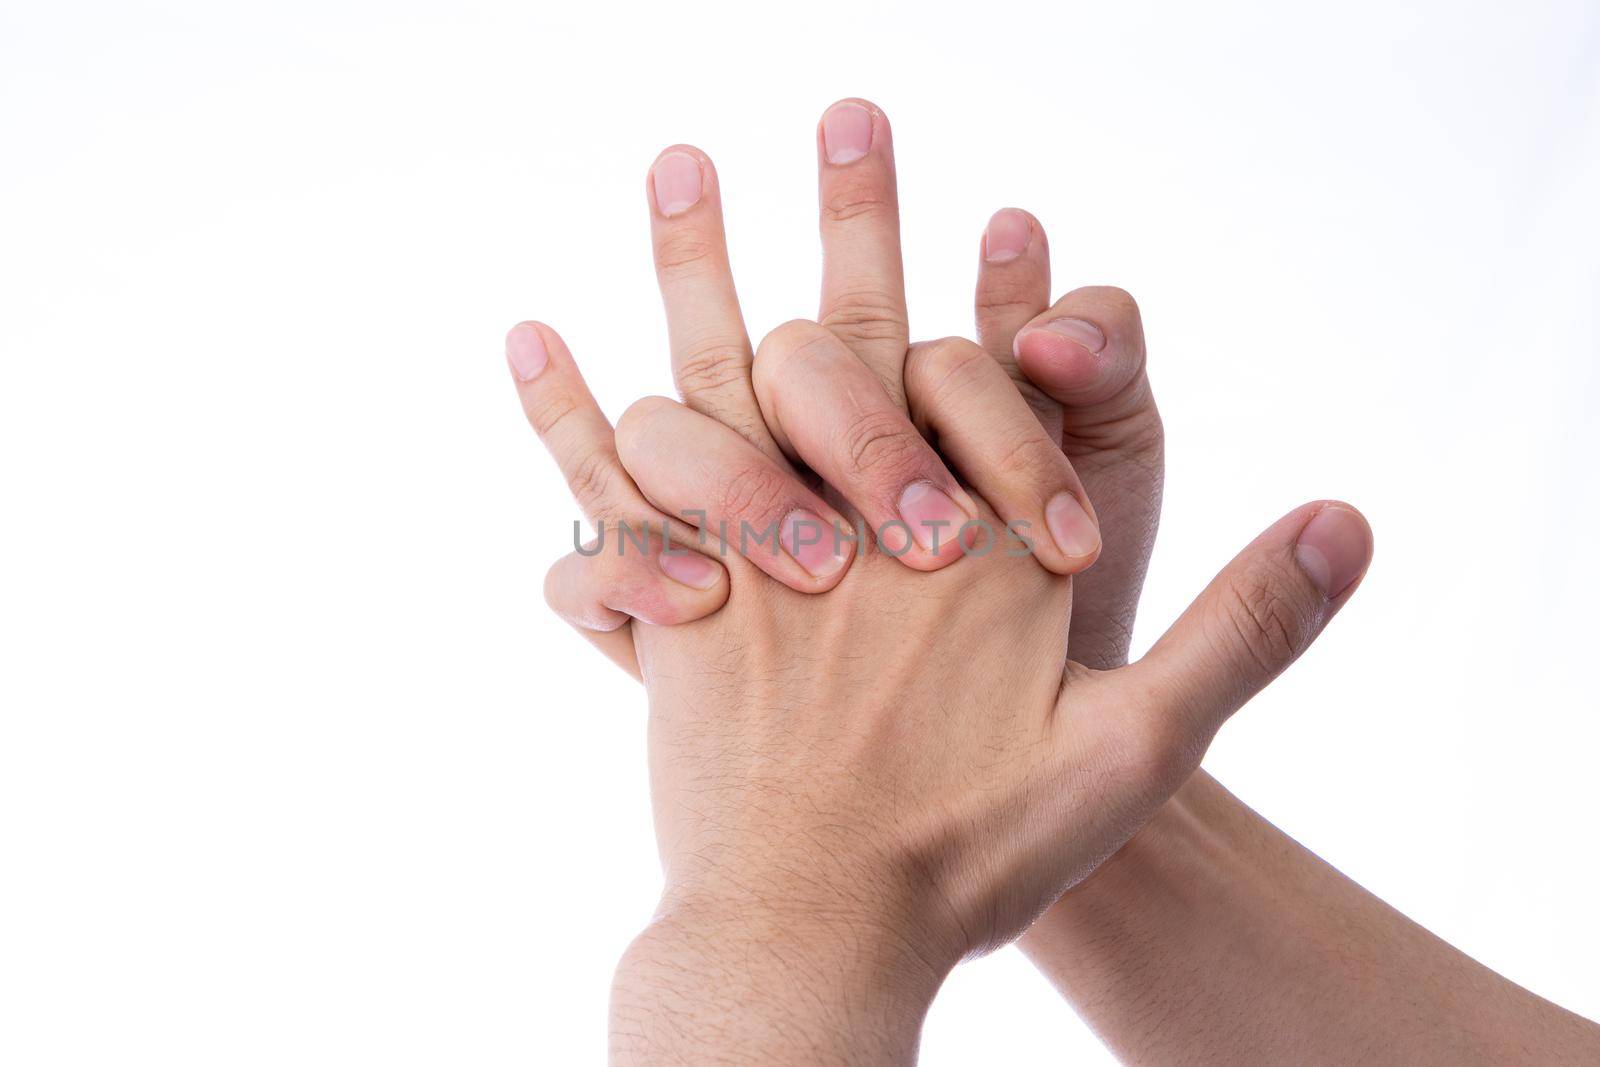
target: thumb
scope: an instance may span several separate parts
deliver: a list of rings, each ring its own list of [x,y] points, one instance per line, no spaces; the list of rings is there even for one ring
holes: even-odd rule
[[[1303,653],[1352,594],[1367,569],[1373,546],[1371,528],[1359,512],[1342,502],[1320,501],[1297,508],[1255,539],[1217,577],[1141,661],[1115,674],[1134,674],[1134,682],[1157,696],[1147,707],[1165,720],[1157,732],[1186,741],[1192,751],[1203,750],[1220,724]]]

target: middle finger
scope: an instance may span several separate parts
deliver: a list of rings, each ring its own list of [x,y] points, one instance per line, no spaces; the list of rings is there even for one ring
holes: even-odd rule
[[[864,100],[843,100],[827,109],[818,128],[820,226],[823,251],[822,295],[819,321],[841,339],[877,376],[894,402],[904,409],[906,405],[902,376],[909,336],[900,241],[897,193],[891,134],[888,120],[878,108]]]

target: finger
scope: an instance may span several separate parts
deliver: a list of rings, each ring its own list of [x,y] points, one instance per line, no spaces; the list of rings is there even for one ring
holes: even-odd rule
[[[648,184],[654,262],[666,314],[674,380],[683,399],[692,408],[730,426],[775,459],[780,455],[760,416],[751,383],[752,350],[742,317],[728,258],[717,175],[711,160],[696,148],[680,145],[665,150],[652,165]]]
[[[1073,574],[1090,566],[1100,549],[1100,536],[1089,501],[1067,457],[1036,419],[1003,368],[981,348],[965,339],[953,338],[913,346],[908,355],[905,376],[908,399],[917,427],[934,432],[941,453],[997,512],[1009,530],[1026,540],[1041,563],[1056,574]]]
[[[900,242],[897,194],[891,131],[886,115],[869,102],[853,99],[838,102],[828,109],[818,126],[820,224],[823,253],[822,297],[819,321],[835,333],[875,373],[894,402],[904,407],[901,371],[909,337]]]
[[[839,534],[850,530],[848,523],[795,476],[723,424],[663,397],[648,397],[633,404],[618,422],[618,447],[625,466],[647,497],[662,511],[701,528],[719,545],[738,551],[766,573],[800,592],[819,592],[838,584],[852,555],[851,544]]]
[[[1061,428],[1061,406],[1021,374],[1012,349],[1017,331],[1049,307],[1050,267],[1048,244],[1043,226],[1030,213],[1011,207],[996,212],[990,219],[980,244],[980,261],[975,299],[975,316],[978,342],[1010,375],[1051,436],[1059,440]]]
[[[605,654],[637,678],[640,674],[629,619],[656,625],[678,625],[713,614],[725,603],[729,589],[727,573],[718,561],[686,547],[669,548],[655,536],[648,552],[614,551],[604,537],[558,560],[547,573],[544,588],[547,605]],[[627,541],[618,539],[615,544],[626,547]]]
[[[1072,412],[1065,413],[1067,435],[1086,445],[1121,444],[1123,435],[1140,433],[1142,425],[1123,425],[1147,407],[1153,412],[1145,372],[1145,344],[1139,310],[1131,295],[1118,288],[1097,286],[1075,289],[1025,324],[1016,334],[1012,348],[1018,365],[1025,378]]]
[[[980,517],[979,509],[897,404],[885,394],[881,381],[833,334],[815,323],[797,320],[775,329],[760,345],[755,366],[755,385],[763,414],[774,435],[858,511],[883,549],[915,569],[931,571],[954,561],[961,553],[956,538],[965,524]]]
[[[584,515],[597,524],[607,519],[659,519],[629,478],[617,456],[612,427],[595,402],[565,344],[554,330],[538,322],[523,322],[512,328],[506,339],[507,357],[527,419],[555,460]]]
[[[1290,665],[1312,642],[1353,593],[1371,560],[1372,532],[1362,514],[1345,504],[1325,501],[1302,506],[1272,526],[1235,558],[1141,660],[1120,670],[1094,676],[1097,681],[1143,696],[1124,705],[1141,709],[1128,719],[1160,748],[1182,754],[1177,765],[1192,767],[1222,722]]]
[[[648,532],[666,529],[666,519],[650,506],[621,465],[611,425],[600,410],[560,336],[542,323],[524,322],[511,329],[506,340],[507,357],[527,417],[560,468],[583,513],[598,527],[599,539],[588,548],[560,560],[546,576],[546,601],[616,663],[638,678],[639,672],[628,616],[665,625],[697,618],[719,609],[727,594],[727,579],[720,564],[686,549],[694,558],[667,551],[661,535]]]
[[[1137,303],[1124,290],[1093,286],[1068,293],[1019,332],[1013,345],[1022,375],[1057,405],[1062,444],[1096,507],[1103,547],[1096,565],[1077,579],[1070,640],[1075,660],[1102,670],[1126,664],[1142,583],[1158,527],[1164,465],[1162,424],[1146,373],[1146,347]]]

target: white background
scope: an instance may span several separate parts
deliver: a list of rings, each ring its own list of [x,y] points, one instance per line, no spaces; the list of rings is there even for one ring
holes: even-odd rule
[[[689,140],[719,161],[738,276],[754,331],[816,309],[813,122],[840,95],[870,96],[892,116],[901,173],[914,334],[968,332],[977,239],[992,209],[1030,207],[1051,231],[1058,285],[1120,283],[1141,299],[1169,438],[1168,500],[1137,641],[1143,648],[1238,546],[1299,501],[1337,494],[1364,508],[1378,536],[1367,584],[1312,653],[1225,730],[1206,765],[1248,802],[1398,907],[1518,982],[1590,1016],[1600,1016],[1594,625],[1600,254],[1600,11],[1586,3],[1461,4],[807,4],[6,3],[0,9],[0,499],[5,507],[0,776],[0,1060],[14,1064],[591,1063],[603,1058],[606,989],[615,957],[649,914],[658,881],[644,783],[641,692],[544,612],[541,574],[570,543],[571,502],[520,415],[499,348],[510,323],[537,316],[562,329],[612,415],[641,393],[671,391],[646,238],[645,169],[660,146]],[[1019,955],[1010,950],[957,972],[934,1009],[923,1041],[928,1064],[1103,1062],[1098,1043]]]

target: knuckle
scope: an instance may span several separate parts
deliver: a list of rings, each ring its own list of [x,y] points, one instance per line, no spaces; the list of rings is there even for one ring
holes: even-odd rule
[[[877,176],[869,173],[864,180],[836,180],[820,202],[821,216],[828,223],[844,223],[864,218],[898,219],[898,209],[894,195]]]
[[[634,449],[648,432],[650,426],[677,406],[676,402],[661,396],[647,396],[634,401],[623,413],[616,423],[615,435],[619,453],[625,456]]]
[[[709,235],[690,225],[670,227],[656,239],[654,250],[654,258],[658,270],[668,273],[678,273],[705,263],[714,262],[719,250],[719,243]]]
[[[1035,426],[1018,428],[1023,431],[1016,433],[1000,445],[996,465],[997,472],[1008,479],[1036,478],[1043,474],[1054,475],[1062,466],[1063,454],[1057,445],[1048,438]]]
[[[863,415],[853,421],[845,431],[841,446],[847,470],[860,474],[901,470],[913,465],[920,452],[920,438],[897,412],[875,411]]]
[[[596,450],[587,453],[575,463],[567,477],[569,489],[583,511],[592,514],[603,514],[615,481],[615,463],[610,453]]]
[[[975,297],[975,306],[978,312],[987,319],[1011,318],[1030,319],[1038,312],[1038,303],[1025,283],[1013,280],[1001,281],[987,281]]]
[[[754,374],[769,382],[806,374],[808,364],[824,364],[840,354],[839,339],[816,322],[808,320],[792,320],[775,328],[764,337],[759,347],[755,361]]]
[[[992,358],[979,346],[963,338],[951,337],[915,345],[907,359],[906,377],[916,380],[919,389],[938,393],[967,386],[997,368]]]
[[[572,553],[557,560],[546,572],[543,587],[543,596],[548,609],[569,624],[585,631],[608,632],[617,629],[629,620],[624,610],[607,607],[608,602],[626,604],[631,596],[626,578],[617,574],[611,562],[623,562],[616,557],[603,554],[588,558]]]
[[[738,471],[721,486],[719,499],[723,515],[736,518],[756,518],[777,517],[788,496],[785,478],[778,472],[762,466],[751,464]]]
[[[976,374],[985,372],[992,363],[992,359],[980,346],[965,338],[950,336],[928,343],[927,347],[931,363],[942,376],[958,374]]]
[[[557,614],[565,617],[565,600],[562,594],[565,570],[570,566],[570,556],[559,559],[548,568],[543,581],[542,594],[547,607]]]
[[[1129,319],[1138,319],[1140,312],[1136,299],[1126,290],[1115,286],[1086,286],[1073,291],[1066,299],[1092,300],[1094,304],[1111,314]]]
[[[1220,602],[1223,619],[1238,639],[1238,645],[1248,656],[1254,668],[1261,676],[1270,677],[1284,669],[1304,647],[1309,636],[1309,621],[1295,592],[1294,579],[1280,566],[1267,570],[1251,570],[1226,585]]]
[[[865,341],[898,340],[903,342],[908,331],[904,310],[900,302],[884,291],[875,289],[855,289],[838,294],[831,300],[828,312],[821,321],[822,325],[844,339]]]
[[[1086,417],[1081,409],[1073,416],[1068,455],[1096,452],[1113,452],[1132,457],[1138,457],[1159,472],[1163,461],[1164,447],[1164,425],[1146,379],[1138,377],[1132,390],[1105,406],[1105,412]]]
[[[1152,403],[1143,406],[1122,420],[1117,435],[1120,449],[1132,455],[1141,456],[1151,460],[1159,467],[1162,461],[1164,452],[1164,424],[1157,410]]]
[[[583,573],[584,558],[573,553],[556,560],[546,571],[542,591],[547,608],[568,622],[581,623],[590,612],[586,610],[586,601],[592,579]]]
[[[818,332],[819,324],[813,320],[802,318],[795,318],[780,324],[767,333],[767,339],[779,344],[795,345]]]
[[[748,351],[742,344],[729,342],[712,342],[694,347],[675,363],[674,376],[680,392],[685,396],[710,392],[719,392],[746,379],[750,360]]]
[[[762,339],[758,346],[756,359],[758,366],[764,364],[769,366],[781,362],[790,355],[804,347],[820,335],[822,327],[814,321],[802,319],[794,319],[783,323],[769,331]]]
[[[550,434],[566,419],[577,411],[578,405],[570,396],[560,392],[556,392],[549,395],[536,398],[529,401],[526,408],[527,418],[537,434],[542,438]]]

